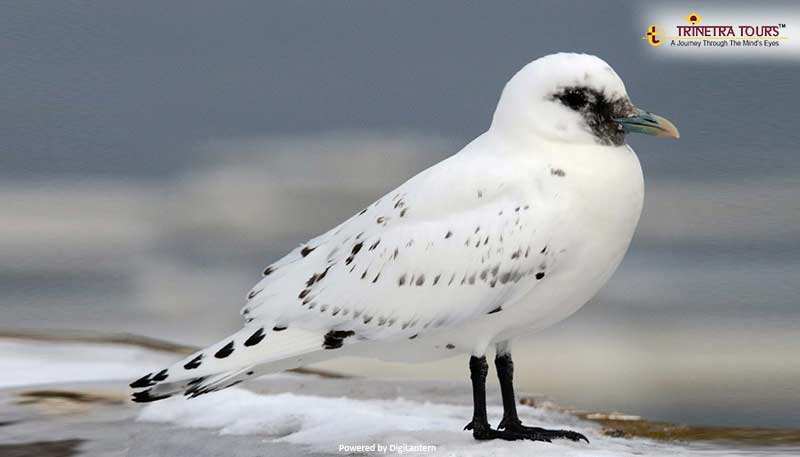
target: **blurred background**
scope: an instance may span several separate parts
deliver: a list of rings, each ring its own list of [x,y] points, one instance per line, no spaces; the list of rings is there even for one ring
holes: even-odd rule
[[[520,390],[546,394],[564,406],[625,412],[692,424],[800,428],[800,310],[796,298],[800,264],[799,61],[664,60],[640,39],[648,21],[629,2],[420,2],[263,2],[202,0],[193,2],[15,2],[3,4],[0,33],[0,329],[124,331],[196,345],[211,343],[239,326],[239,308],[264,267],[295,246],[338,223],[417,172],[451,154],[487,128],[504,81],[531,59],[560,50],[597,54],[616,68],[636,104],[670,118],[681,130],[680,142],[630,137],[645,170],[647,195],[640,229],[622,266],[602,293],[570,319],[517,345],[515,353]],[[467,379],[466,360],[462,357],[430,365],[410,366],[358,360],[331,361],[324,366],[362,375]]]

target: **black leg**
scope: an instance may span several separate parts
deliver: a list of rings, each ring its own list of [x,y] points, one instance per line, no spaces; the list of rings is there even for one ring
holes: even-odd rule
[[[483,440],[500,439],[511,440],[524,439],[523,437],[519,437],[512,433],[492,429],[487,418],[485,394],[485,382],[488,372],[488,364],[485,356],[477,357],[471,356],[469,364],[473,391],[473,403],[474,407],[473,418],[471,422],[465,426],[464,430],[472,430],[473,436],[476,440]]]
[[[507,430],[500,430],[492,429],[487,419],[485,392],[485,382],[488,371],[488,365],[485,356],[479,357],[472,356],[470,360],[470,368],[473,391],[474,412],[472,421],[464,427],[465,430],[472,430],[473,436],[476,440],[491,440],[495,439],[510,440],[522,440],[545,441],[550,442],[552,437],[534,432]]]
[[[513,361],[509,353],[497,353],[495,360],[495,364],[498,378],[500,385],[504,411],[503,419],[498,426],[498,430],[506,428],[510,425],[521,425],[521,421],[519,420],[516,408],[516,403],[513,385],[513,374],[514,370]]]
[[[465,426],[465,430],[473,430],[473,435],[478,439],[478,435],[482,435],[484,431],[490,428],[487,417],[485,394],[485,382],[488,372],[488,364],[485,356],[479,357],[471,356],[469,363],[473,394],[473,403],[474,407],[473,418],[471,422]]]
[[[510,352],[498,352],[495,360],[495,364],[500,385],[504,409],[503,419],[498,426],[498,430],[508,431],[516,434],[531,435],[538,437],[543,441],[549,441],[562,438],[574,441],[585,440],[588,444],[588,440],[583,434],[568,430],[551,430],[535,427],[530,427],[522,425],[517,413],[515,396],[513,386],[513,361]]]

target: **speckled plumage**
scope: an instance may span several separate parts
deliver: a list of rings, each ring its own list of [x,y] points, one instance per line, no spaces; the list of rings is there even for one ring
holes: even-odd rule
[[[149,389],[137,394],[142,401],[178,392],[193,396],[224,388],[258,374],[276,371],[343,355],[355,355],[407,361],[428,360],[464,352],[482,356],[487,347],[551,325],[575,312],[598,291],[618,266],[634,233],[643,201],[643,178],[637,157],[628,146],[601,136],[616,128],[600,112],[587,117],[587,108],[575,109],[563,100],[565,91],[588,90],[597,99],[618,101],[619,106],[631,106],[621,80],[605,62],[593,56],[562,54],[540,58],[524,68],[507,84],[490,128],[456,154],[422,172],[333,229],[305,243],[265,269],[263,279],[250,290],[242,312],[246,325],[241,331],[169,367],[169,378],[156,383],[149,374],[137,387]]]

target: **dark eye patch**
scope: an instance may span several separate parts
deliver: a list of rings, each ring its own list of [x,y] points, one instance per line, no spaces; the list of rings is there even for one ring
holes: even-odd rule
[[[628,98],[609,99],[601,92],[595,89],[583,86],[574,86],[561,88],[550,96],[550,100],[559,102],[566,107],[579,113],[600,144],[613,145],[623,145],[625,135],[623,130],[619,129],[619,125],[612,120],[616,117],[620,117],[631,111],[632,106]]]
[[[587,105],[588,101],[588,98],[585,90],[579,89],[569,89],[556,96],[563,104],[573,109],[579,109]]]

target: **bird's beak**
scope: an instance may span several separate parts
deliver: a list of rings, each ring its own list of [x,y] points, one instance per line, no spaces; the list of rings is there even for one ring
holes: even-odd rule
[[[646,111],[636,108],[634,112],[626,117],[612,119],[622,126],[626,133],[635,132],[662,137],[679,138],[679,131],[672,122],[662,117]]]

